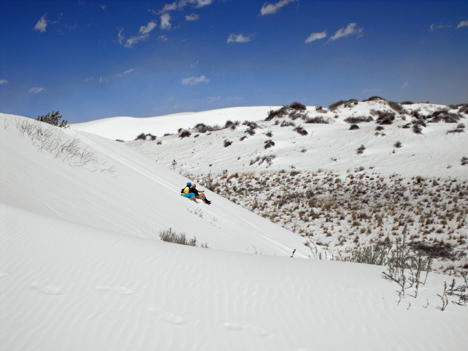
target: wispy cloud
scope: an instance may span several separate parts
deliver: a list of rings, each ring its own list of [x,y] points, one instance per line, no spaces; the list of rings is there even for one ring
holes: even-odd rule
[[[212,4],[213,0],[178,0],[180,1],[175,1],[171,3],[165,4],[161,10],[157,11],[153,9],[150,9],[151,12],[158,15],[166,13],[170,11],[181,10],[183,10],[186,6],[191,5],[192,7],[199,8],[210,5]]]
[[[0,79],[0,85],[6,84],[9,82],[5,79]]]
[[[102,4],[100,6],[101,9],[106,10],[107,8],[107,6]]]
[[[261,14],[262,16],[276,13],[279,9],[287,5],[288,3],[293,2],[298,0],[282,0],[274,4],[269,3],[265,3],[262,7],[261,10]]]
[[[457,29],[464,27],[468,27],[468,20],[464,21],[462,21],[457,25]]]
[[[230,42],[237,43],[246,43],[252,40],[252,36],[245,36],[242,34],[232,34],[228,37],[227,42],[228,43],[232,43]]]
[[[29,93],[33,94],[37,94],[42,92],[42,91],[46,89],[43,87],[31,87],[33,88],[29,89]]]
[[[197,61],[191,64],[190,67],[191,68],[195,68],[199,63],[198,59]]]
[[[96,81],[99,83],[103,83],[103,82],[111,80],[111,79],[120,78],[135,71],[133,68],[130,68],[122,73],[118,73],[110,76],[100,76],[99,79],[97,79],[92,76],[88,77],[83,80],[86,82],[90,82],[98,80]]]
[[[165,29],[167,30],[171,28],[171,24],[170,21],[171,17],[169,13],[164,13],[166,14],[161,15],[161,25],[160,23],[161,29]]]
[[[203,75],[198,78],[196,77],[186,78],[182,80],[182,85],[196,85],[202,83],[208,83],[210,80]]]
[[[153,29],[157,27],[157,23],[153,21],[150,21],[147,26],[141,26],[139,32],[140,34],[144,35],[150,33]]]
[[[305,43],[309,43],[314,41],[324,39],[327,35],[326,31],[322,31],[324,32],[311,33],[309,37],[307,39],[306,37]]]
[[[32,29],[41,32],[46,32],[47,22],[45,18],[47,14],[46,12],[36,24],[34,28]]]
[[[199,16],[195,14],[190,14],[192,15],[186,15],[185,17],[187,22],[188,21],[194,21],[198,20]]]
[[[342,28],[337,31],[329,40],[330,41],[334,41],[351,35],[355,35],[359,37],[363,36],[363,29],[361,28],[356,28],[357,24],[355,23],[350,23],[346,28]]]
[[[130,48],[135,44],[139,42],[148,38],[149,37],[149,33],[157,27],[157,23],[155,21],[151,21],[145,26],[141,26],[138,35],[130,37],[131,38],[125,39],[125,37],[121,34],[123,33],[123,29],[119,29],[118,36],[118,40],[119,44],[120,44],[127,48]]]
[[[453,25],[449,24],[446,25],[442,24],[431,24],[430,29],[431,33],[432,32],[438,29],[450,28]]]
[[[165,35],[160,35],[158,38],[158,40],[163,41],[168,41],[168,37]]]

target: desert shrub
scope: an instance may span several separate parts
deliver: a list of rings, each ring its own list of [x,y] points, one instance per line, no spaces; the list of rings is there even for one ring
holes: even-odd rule
[[[390,107],[391,108],[398,113],[401,114],[407,113],[407,112],[399,103],[391,101],[388,101],[388,104]]]
[[[328,108],[330,111],[334,111],[339,107],[342,105],[344,105],[344,107],[352,107],[353,105],[357,105],[358,101],[359,100],[354,99],[350,99],[348,100],[341,100],[336,102],[329,105]]]
[[[415,134],[422,134],[422,129],[420,124],[416,123],[414,124],[413,125],[412,129]]]
[[[321,113],[327,113],[328,111],[321,106],[316,106],[315,108],[316,112]]]
[[[291,108],[295,110],[299,110],[303,111],[306,110],[306,106],[298,102],[293,102],[288,106]]]
[[[136,140],[146,140],[146,135],[143,133],[139,134],[135,139]]]
[[[399,104],[403,105],[410,105],[415,104],[411,101],[404,101]]]
[[[116,139],[117,142],[121,142],[124,143],[124,140],[120,139]]]
[[[381,97],[377,96],[373,96],[367,99],[362,100],[362,102],[372,101],[379,100],[379,99],[382,100],[387,101],[387,100]]]
[[[364,117],[366,116],[360,116],[356,117],[349,117],[343,120],[346,122],[351,124],[355,124],[363,122],[370,122],[374,120],[372,116]]]
[[[242,141],[246,139],[248,137],[244,135],[245,136],[243,136],[238,140],[241,141]]]
[[[254,128],[249,128],[244,132],[250,135],[255,135],[255,133],[256,133]]]
[[[463,133],[465,128],[465,125],[463,123],[459,123],[455,129],[447,131],[447,134],[454,133]]]
[[[386,265],[390,256],[392,245],[389,243],[376,243],[378,244],[373,244],[363,247],[358,247],[349,252],[347,256],[340,257],[341,260],[347,262],[352,262],[368,264],[377,265]]]
[[[224,127],[225,129],[229,128],[234,129],[238,126],[240,125],[240,121],[237,121],[233,122],[229,120],[227,121],[226,122]]]
[[[190,137],[191,136],[191,132],[187,130],[181,130],[179,133],[179,137],[182,139],[186,137]]]
[[[305,136],[306,135],[309,133],[301,126],[297,126],[297,127],[293,129],[295,131],[301,135]]]
[[[401,148],[402,147],[402,143],[399,141],[397,141],[394,145],[395,148]]]
[[[233,142],[227,139],[225,139],[224,142],[224,147],[227,147],[231,145],[232,143]]]
[[[376,121],[377,124],[384,125],[391,125],[393,122],[395,118],[395,114],[394,112],[384,111],[376,111],[378,117]]]
[[[432,243],[420,242],[412,242],[407,245],[414,251],[422,254],[429,257],[433,258],[437,258],[452,259],[456,257],[453,251],[453,247],[450,243],[440,242],[436,241]]]
[[[307,118],[305,119],[305,123],[312,124],[328,124],[330,123],[321,116],[317,117],[313,117]]]
[[[245,125],[249,127],[250,128],[254,129],[258,128],[258,127],[257,123],[245,120],[242,124],[243,125]]]
[[[468,157],[462,157],[461,161],[461,165],[468,165]]]
[[[265,143],[264,148],[267,149],[273,146],[275,146],[275,142],[274,144],[273,140],[269,140],[265,141]]]
[[[260,165],[265,162],[266,163],[270,166],[273,162],[273,161],[276,157],[276,155],[272,154],[271,155],[267,155],[262,157],[258,156],[257,155],[256,159],[250,161],[250,165],[252,165],[258,162],[258,165]]]
[[[293,110],[289,115],[289,117],[293,120],[295,120],[299,118],[305,119],[307,115],[307,111],[305,114],[303,111],[297,110]]]
[[[356,150],[357,154],[362,154],[366,148],[364,147],[366,146],[362,145]]]
[[[210,126],[208,126],[202,123],[198,123],[200,124],[195,125],[194,129],[198,131],[200,133],[204,133],[208,131],[212,131],[214,129]]]
[[[403,129],[407,129],[411,128],[411,123],[408,123],[403,126],[402,127]]]
[[[62,128],[68,128],[68,121],[66,120],[62,120],[63,116],[61,115],[60,115],[59,111],[52,111],[50,114],[50,112],[46,115],[38,116],[36,120],[55,126]]]
[[[295,126],[295,123],[291,121],[283,121],[280,126],[281,127]]]
[[[459,111],[457,112],[462,113],[468,114],[468,104],[463,104],[461,105],[463,106],[459,107]]]
[[[195,236],[192,240],[187,238],[185,233],[182,233],[178,234],[170,228],[168,230],[164,230],[160,231],[159,235],[161,239],[162,240],[168,242],[174,243],[191,246],[198,246],[196,237]],[[202,249],[203,248],[208,248],[208,244],[201,244]]]
[[[271,138],[273,135],[274,134],[270,131],[267,131],[267,133],[265,135]]]
[[[358,125],[356,124],[352,124],[349,129],[350,130],[359,130],[360,129]]]
[[[288,112],[289,108],[286,106],[284,106],[277,110],[270,110],[266,119],[265,120],[265,121],[269,121],[276,117],[280,117],[279,118],[283,117],[288,114],[289,110]]]
[[[385,129],[385,128],[381,126],[377,126],[375,129],[376,131],[380,131]]]

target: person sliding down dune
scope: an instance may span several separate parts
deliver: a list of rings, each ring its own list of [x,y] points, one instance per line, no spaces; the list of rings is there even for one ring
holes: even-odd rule
[[[190,198],[200,199],[204,201],[207,204],[211,204],[211,201],[208,200],[205,195],[203,190],[198,191],[196,188],[196,184],[191,185],[190,181],[185,188],[181,191],[183,197]]]

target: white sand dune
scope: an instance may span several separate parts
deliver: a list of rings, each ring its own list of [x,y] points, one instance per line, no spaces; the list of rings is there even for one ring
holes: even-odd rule
[[[468,314],[466,308],[450,304],[444,312],[439,311],[443,283],[452,279],[442,275],[430,274],[426,285],[421,288],[417,300],[408,296],[398,304],[397,285],[381,278],[384,267],[307,259],[308,254],[302,238],[210,192],[206,195],[214,203],[210,206],[180,198],[179,191],[188,179],[173,172],[123,144],[94,135],[72,130],[61,131],[63,142],[79,138],[80,149],[93,152],[93,162],[79,165],[80,160],[40,149],[40,143],[18,133],[15,121],[25,122],[23,117],[0,114],[1,160],[0,185],[0,349],[5,350],[284,350],[464,350],[468,342]],[[160,241],[157,233],[170,227],[208,244],[209,249],[184,246]],[[293,259],[289,258],[293,249],[298,249]]]

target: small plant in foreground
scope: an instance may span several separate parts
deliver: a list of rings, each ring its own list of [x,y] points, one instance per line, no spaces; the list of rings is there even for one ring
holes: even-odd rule
[[[198,246],[196,236],[192,239],[188,239],[185,234],[186,233],[182,233],[178,234],[170,228],[168,230],[164,230],[160,231],[159,235],[161,239],[162,240],[168,242],[174,243],[191,246]],[[208,248],[208,246],[205,242],[205,244],[201,244],[200,247],[204,248]]]
[[[362,145],[357,149],[356,153],[357,151],[357,154],[362,154],[366,148],[364,147],[366,146]]]
[[[401,148],[402,147],[402,143],[399,141],[397,141],[394,145],[395,148]]]

